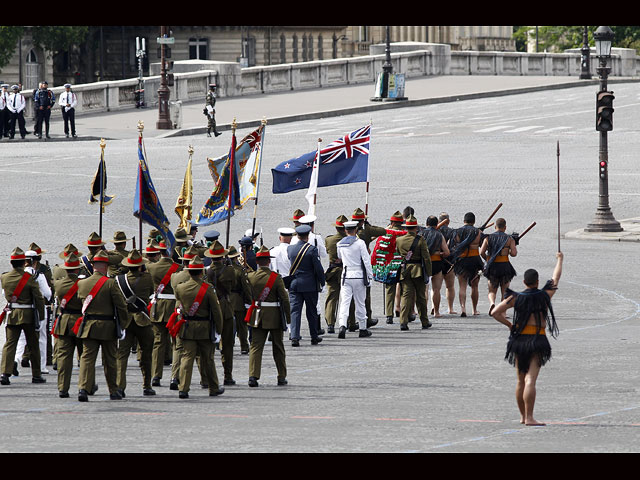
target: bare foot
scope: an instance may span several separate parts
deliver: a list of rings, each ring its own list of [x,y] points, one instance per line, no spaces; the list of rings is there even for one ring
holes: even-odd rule
[[[480,313],[476,311],[474,312],[473,313],[474,316],[479,316],[480,314]]]
[[[525,425],[528,426],[546,426],[546,424],[544,423],[539,422],[532,418],[532,419],[525,421]]]
[[[439,312],[434,314],[434,313],[431,314],[435,317],[433,318],[442,318],[442,316]]]
[[[451,315],[456,315],[459,313],[453,310],[449,310],[448,314]]]

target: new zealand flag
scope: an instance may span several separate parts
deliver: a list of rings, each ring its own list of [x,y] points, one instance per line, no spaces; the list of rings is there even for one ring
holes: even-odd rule
[[[320,164],[318,168],[318,187],[355,183],[366,182],[368,178],[368,168],[370,133],[370,124],[344,136],[320,150]],[[299,157],[283,162],[276,167],[272,169],[273,181],[273,194],[286,193],[296,190],[309,188],[313,164],[318,151],[315,150]]]

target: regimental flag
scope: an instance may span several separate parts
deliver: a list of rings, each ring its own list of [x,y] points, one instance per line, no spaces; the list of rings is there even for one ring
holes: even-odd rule
[[[180,219],[179,229],[181,227],[186,229],[188,234],[190,229],[191,224],[189,221],[192,217],[192,199],[193,193],[192,170],[192,155],[193,151],[190,146],[189,154],[190,152],[188,163],[181,190],[176,203],[175,211]]]
[[[100,202],[102,197],[102,208],[104,214],[104,206],[109,205],[115,197],[106,195],[107,183],[107,177],[106,164],[104,158],[104,149],[102,149],[99,164],[96,173],[92,182],[90,199],[89,200],[89,204],[93,203]]]
[[[240,208],[248,201],[256,197],[257,191],[257,181],[261,160],[260,142],[264,126],[262,126],[244,137],[238,145],[230,149],[229,153],[216,159],[207,159],[211,175],[215,183],[215,187],[209,199],[202,208],[193,224],[203,226],[220,222],[227,219],[229,215],[229,199],[230,157],[234,158],[233,181],[233,207],[231,211],[231,217],[234,213],[233,210]],[[235,145],[235,135],[231,142]]]
[[[139,166],[134,201],[134,206],[133,215],[148,224],[159,230],[164,237],[169,243],[169,247],[173,246],[175,242],[175,238],[169,227],[169,222],[163,210],[155,188],[153,184],[145,157],[143,153],[142,136],[139,136],[138,147]]]
[[[344,136],[320,150],[320,162],[318,168],[318,187],[355,183],[366,182],[368,174],[369,146],[370,140],[370,124]],[[284,162],[272,169],[273,181],[272,190],[274,194],[290,192],[296,190],[309,188],[316,151],[298,157]]]

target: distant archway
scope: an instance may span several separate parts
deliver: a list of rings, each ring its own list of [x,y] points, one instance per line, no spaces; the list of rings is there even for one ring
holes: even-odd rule
[[[27,55],[25,63],[25,82],[23,86],[23,90],[32,90],[37,88],[39,84],[40,80],[40,65],[38,61],[38,57],[34,49],[31,49]]]

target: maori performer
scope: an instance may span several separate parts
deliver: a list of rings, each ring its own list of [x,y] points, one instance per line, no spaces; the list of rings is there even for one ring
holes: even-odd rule
[[[444,261],[450,254],[447,242],[444,236],[438,229],[438,218],[433,215],[427,218],[426,227],[421,234],[425,238],[430,255],[432,267],[432,278],[431,276],[432,293],[431,297],[434,310],[434,317],[438,318],[442,317],[439,311],[441,297],[440,293],[444,278],[444,272],[448,265]]]
[[[510,364],[516,367],[517,373],[516,400],[521,416],[521,423],[528,426],[544,426],[544,424],[535,420],[533,415],[536,393],[536,382],[540,370],[551,358],[552,350],[546,335],[546,329],[556,339],[559,332],[555,319],[551,303],[551,299],[556,292],[562,272],[563,256],[562,252],[557,252],[557,260],[552,279],[546,282],[543,288],[539,289],[539,276],[537,270],[529,269],[524,274],[524,283],[527,288],[522,292],[517,292],[507,289],[506,293],[507,297],[492,312],[493,318],[508,327],[511,332],[507,346],[505,358]],[[514,308],[513,324],[507,319],[506,313],[509,308]]]
[[[479,297],[479,272],[483,270],[484,266],[479,253],[480,244],[482,237],[482,230],[474,226],[475,222],[475,215],[470,212],[465,214],[464,219],[464,225],[456,231],[456,245],[453,255],[455,260],[454,267],[454,271],[458,279],[459,291],[459,300],[461,307],[461,317],[466,317],[466,297],[467,287],[471,287],[471,297],[472,301],[473,315],[479,315],[477,308]]]
[[[489,316],[491,314],[496,302],[497,289],[500,288],[503,300],[512,279],[516,276],[516,272],[509,260],[509,256],[513,257],[517,256],[517,242],[514,237],[505,233],[506,229],[506,220],[502,218],[498,218],[495,223],[496,232],[486,236],[480,249],[480,255],[486,262],[482,275],[488,279],[488,296],[490,305]]]
[[[448,213],[442,212],[438,218],[439,225],[442,224],[439,230],[444,236],[450,252],[449,256],[443,257],[443,269],[442,271],[443,279],[446,289],[446,296],[448,308],[448,314],[452,315],[456,315],[457,313],[454,308],[455,292],[455,273],[453,267],[454,260],[451,254],[455,245],[456,230],[449,226],[450,221],[450,217]]]

